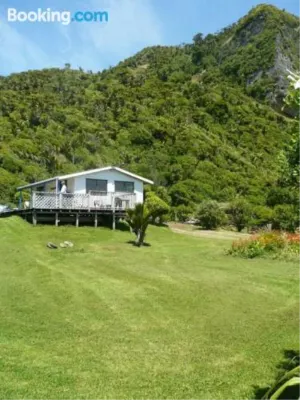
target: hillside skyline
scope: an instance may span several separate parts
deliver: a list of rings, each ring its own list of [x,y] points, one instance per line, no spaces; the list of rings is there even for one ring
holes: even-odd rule
[[[26,8],[20,0],[6,1],[0,6],[0,75],[7,75],[28,70],[56,67],[62,67],[69,62],[75,70],[80,67],[86,70],[99,71],[115,65],[145,48],[154,45],[178,45],[182,43],[191,43],[194,35],[200,32],[204,34],[214,33],[237,21],[246,14],[254,7],[262,3],[273,5],[295,15],[299,15],[299,6],[297,0],[279,0],[262,2],[258,0],[249,0],[242,2],[235,0],[231,0],[225,4],[220,0],[209,2],[205,0],[190,0],[184,3],[184,9],[181,0],[172,1],[172,6],[169,1],[146,0],[135,2],[131,0],[122,0],[117,2],[113,0],[99,1],[91,0],[83,5],[76,1],[70,6],[70,1],[57,2],[52,0],[51,3],[32,1],[26,3]],[[68,10],[72,11],[80,9],[91,10],[109,10],[109,21],[105,24],[89,23],[64,25],[57,23],[33,23],[7,22],[7,9],[13,7],[19,10],[29,11],[49,7],[54,10]]]

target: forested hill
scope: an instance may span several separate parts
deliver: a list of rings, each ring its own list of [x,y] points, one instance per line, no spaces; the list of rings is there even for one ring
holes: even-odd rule
[[[286,69],[298,69],[298,18],[271,6],[261,5],[251,10],[249,14],[233,25],[216,34],[195,36],[192,44],[170,47],[159,46],[146,49],[115,67],[97,74],[71,69],[68,65],[63,69],[50,69],[31,71],[0,78],[0,201],[13,201],[16,186],[58,174],[112,164],[125,168],[154,180],[156,184],[167,187],[173,206],[191,207],[206,198],[228,201],[239,195],[259,204],[264,204],[266,189],[276,182],[279,172],[277,159],[297,127],[288,110],[282,111],[282,100],[287,86]]]

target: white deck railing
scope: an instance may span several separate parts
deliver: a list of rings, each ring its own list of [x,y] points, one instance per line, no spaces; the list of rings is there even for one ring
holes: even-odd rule
[[[30,202],[30,207],[37,209],[76,209],[95,210],[99,209],[114,210],[123,210],[134,207],[136,203],[136,195],[131,193],[103,192],[94,192],[86,194],[68,193],[38,192],[33,192]]]

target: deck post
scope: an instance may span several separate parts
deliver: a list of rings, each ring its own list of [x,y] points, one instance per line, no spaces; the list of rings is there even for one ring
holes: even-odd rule
[[[79,227],[79,213],[76,213],[76,227]]]
[[[19,209],[23,208],[23,201],[22,194],[22,190],[19,191],[19,196],[18,207]]]
[[[116,224],[115,208],[115,197],[113,192],[112,195],[112,229],[115,230]]]
[[[37,215],[36,211],[33,211],[32,217],[33,225],[36,226],[37,224]]]
[[[31,206],[33,208],[35,208],[36,204],[35,205],[36,201],[36,192],[34,191],[30,192],[32,193],[31,196],[32,203]]]
[[[95,212],[95,216],[94,223],[95,228],[97,228],[98,224],[98,217],[97,212]]]
[[[112,219],[112,229],[115,230],[116,226],[116,219],[115,210],[113,210]]]
[[[91,199],[90,192],[88,194],[88,211],[90,212],[91,205],[90,202],[91,204]]]
[[[59,193],[59,182],[57,177],[56,176],[55,185],[55,207],[58,208],[59,208],[59,197],[58,199]]]
[[[55,214],[55,226],[58,226],[59,222],[58,215],[57,211]]]

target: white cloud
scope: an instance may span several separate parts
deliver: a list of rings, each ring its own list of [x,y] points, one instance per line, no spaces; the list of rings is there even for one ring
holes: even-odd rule
[[[151,6],[149,0],[110,0],[102,1],[92,0],[88,3],[76,3],[77,9],[82,10],[109,11],[109,21],[106,23],[75,23],[61,27],[68,44],[68,51],[64,53],[71,53],[70,62],[74,67],[79,66],[89,69],[101,69],[108,66],[107,64],[114,64],[132,55],[146,46],[161,44],[162,40],[161,25],[158,17]]]
[[[0,19],[0,74],[4,74],[32,69],[38,69],[47,67],[62,66],[66,63],[71,63],[73,68],[81,67],[85,69],[99,70],[115,64],[132,55],[146,46],[162,44],[162,31],[159,19],[151,5],[151,0],[86,0],[72,3],[72,11],[108,11],[110,20],[106,23],[88,22],[74,22],[67,26],[57,23],[52,25],[50,30],[40,23],[36,23],[29,29],[24,29],[25,25],[20,24],[14,26]]]
[[[49,59],[48,55],[35,44],[20,34],[19,34],[17,30],[2,20],[0,20],[0,56],[1,74],[5,74],[11,72],[23,71],[29,69],[46,67],[49,63]]]
[[[158,17],[154,12],[149,1],[147,0],[108,0],[105,8],[109,13],[109,23],[97,27],[97,24],[86,24],[87,31],[89,36],[93,41],[96,48],[119,53],[124,53],[130,51],[133,46],[141,46],[160,43],[161,39],[160,24]],[[97,10],[97,0],[92,0],[92,9]]]

